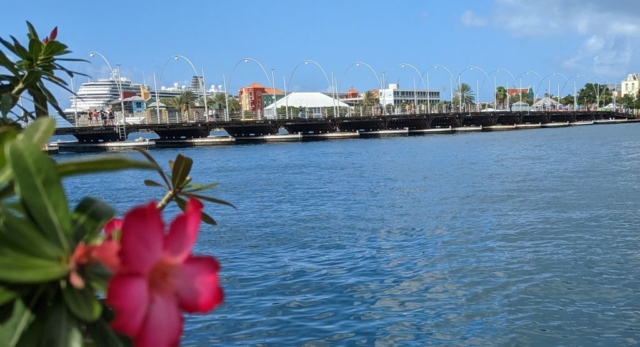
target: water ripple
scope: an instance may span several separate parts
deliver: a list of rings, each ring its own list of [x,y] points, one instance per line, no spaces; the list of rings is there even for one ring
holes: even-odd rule
[[[217,256],[222,264],[221,280],[226,292],[225,304],[209,314],[188,316],[183,341],[185,346],[405,346],[409,345],[484,346],[628,346],[640,344],[640,258],[638,253],[640,188],[640,124],[557,129],[345,141],[185,149],[179,151],[196,159],[193,176],[202,181],[220,181],[214,195],[234,203],[238,210],[214,206],[205,207],[219,221],[219,227],[204,227],[194,251]],[[158,196],[156,191],[137,187],[150,173],[130,172],[99,176],[97,182],[75,177],[66,181],[73,200],[85,194],[99,195],[122,209]],[[161,164],[176,155],[176,150],[161,150],[152,152]]]

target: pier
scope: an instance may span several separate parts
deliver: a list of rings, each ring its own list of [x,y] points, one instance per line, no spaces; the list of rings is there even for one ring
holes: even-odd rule
[[[574,112],[561,111],[555,112],[517,112],[501,111],[495,112],[446,113],[389,115],[380,116],[306,119],[301,118],[221,121],[206,121],[183,123],[154,124],[100,125],[60,128],[56,129],[55,135],[72,135],[83,145],[123,142],[131,133],[150,132],[157,134],[159,138],[154,140],[156,147],[181,147],[215,145],[248,142],[294,141],[345,138],[372,136],[448,133],[467,131],[499,131],[538,128],[547,128],[576,125],[605,124],[640,121],[636,116],[612,111]],[[211,137],[211,131],[224,130],[229,136]]]

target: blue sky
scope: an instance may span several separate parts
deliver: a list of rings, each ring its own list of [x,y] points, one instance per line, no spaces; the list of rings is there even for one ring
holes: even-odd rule
[[[419,70],[425,83],[428,75],[430,89],[444,90],[443,99],[448,99],[451,77],[443,68],[429,68],[435,65],[446,66],[457,81],[458,76],[474,90],[487,77],[475,65],[490,76],[481,89],[481,101],[491,101],[494,75],[498,85],[514,84],[514,79],[500,69],[507,69],[515,78],[515,85],[533,86],[538,94],[546,93],[550,82],[553,95],[563,86],[562,95],[573,93],[573,79],[580,86],[587,82],[618,83],[630,73],[640,72],[640,56],[636,48],[640,42],[640,0],[547,0],[403,1],[399,2],[381,1],[188,1],[54,1],[30,0],[27,5],[23,2],[13,1],[3,4],[4,13],[12,13],[0,23],[0,36],[6,38],[10,35],[25,39],[27,19],[43,34],[59,26],[58,40],[68,44],[75,57],[87,59],[91,62],[68,66],[96,78],[107,77],[109,70],[102,59],[88,57],[88,51],[98,51],[107,57],[112,66],[121,63],[122,75],[153,86],[153,73],[163,78],[157,85],[186,84],[193,74],[191,66],[184,60],[172,61],[173,55],[184,55],[192,61],[199,73],[204,68],[207,85],[221,85],[225,74],[228,89],[235,92],[241,86],[256,82],[266,85],[271,84],[271,69],[274,69],[276,87],[283,90],[285,80],[289,91],[324,91],[330,88],[321,70],[314,64],[304,65],[305,59],[319,63],[330,79],[333,73],[341,92],[353,87],[361,91],[377,88],[375,74],[363,65],[353,65],[358,61],[364,62],[389,83],[399,83],[401,88],[423,87],[419,74],[409,66],[401,67],[401,63],[411,64]],[[68,94],[58,91],[62,106],[69,106]],[[252,60],[244,64],[245,57],[254,59],[262,64],[268,75]],[[569,84],[554,72],[572,79]],[[78,85],[87,79],[79,78]]]

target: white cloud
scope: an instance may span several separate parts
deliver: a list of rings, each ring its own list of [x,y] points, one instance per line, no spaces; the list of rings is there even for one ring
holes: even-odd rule
[[[563,66],[581,73],[587,72],[599,75],[626,76],[627,71],[639,69],[634,63],[640,64],[640,57],[634,55],[633,47],[640,45],[640,1],[565,0],[539,0],[535,1],[525,0],[495,0],[491,18],[486,21],[499,30],[503,30],[515,37],[561,40],[569,43],[576,40],[581,42],[575,52],[565,54]],[[462,15],[472,19],[476,17],[467,11]]]
[[[461,16],[461,21],[465,26],[474,27],[483,27],[487,25],[487,20],[484,18],[478,16],[473,12],[468,10],[464,12]]]

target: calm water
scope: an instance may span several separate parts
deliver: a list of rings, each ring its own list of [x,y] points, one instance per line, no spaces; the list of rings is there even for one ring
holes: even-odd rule
[[[193,175],[198,182],[221,182],[210,194],[234,203],[238,209],[209,205],[205,208],[220,224],[216,227],[203,226],[195,252],[215,255],[224,266],[221,275],[226,296],[225,303],[211,314],[187,317],[184,346],[396,346],[431,345],[464,346],[621,346],[640,344],[640,138],[640,123],[453,135],[278,144],[242,145],[225,147],[151,151],[155,158],[164,165],[179,152],[197,159]],[[69,179],[65,184],[74,199],[87,194],[101,197],[122,209],[160,197],[161,191],[141,185],[144,178],[155,178],[153,172],[131,171],[97,177]],[[62,160],[79,156],[66,154],[55,157]]]

